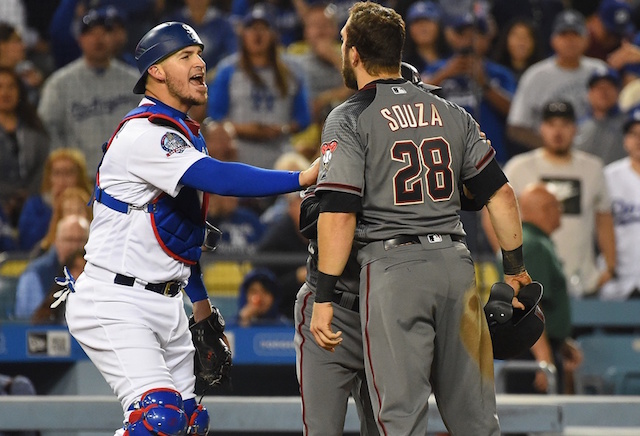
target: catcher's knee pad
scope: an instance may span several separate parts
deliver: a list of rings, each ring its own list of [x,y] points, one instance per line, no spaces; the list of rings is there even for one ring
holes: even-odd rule
[[[208,410],[202,405],[196,402],[195,398],[184,401],[184,406],[188,421],[189,426],[188,428],[187,435],[206,436],[209,430],[210,416]]]
[[[160,388],[148,391],[143,394],[140,401],[133,406],[133,410],[125,427],[125,436],[187,436],[188,420],[184,410],[184,407],[181,395],[177,391],[166,388]]]

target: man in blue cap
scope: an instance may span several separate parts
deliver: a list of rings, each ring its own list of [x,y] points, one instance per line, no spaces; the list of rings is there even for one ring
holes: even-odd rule
[[[407,37],[403,54],[403,59],[416,67],[420,73],[425,70],[429,64],[436,62],[443,57],[445,49],[445,42],[443,38],[441,25],[442,15],[442,11],[439,4],[431,1],[418,1],[410,6],[406,15]]]
[[[628,2],[621,0],[602,0],[596,11],[587,18],[586,23],[590,39],[589,46],[585,54],[588,56],[606,60],[608,55],[613,51],[619,47],[622,41],[629,38],[633,35],[635,28],[632,19],[631,8]]]
[[[575,149],[584,151],[600,157],[605,165],[626,156],[622,143],[623,134],[622,127],[624,120],[624,115],[618,107],[618,99],[621,87],[621,79],[617,71],[611,68],[602,68],[594,71],[587,82],[589,109],[588,114],[582,119],[578,121],[578,129],[574,143]]]
[[[550,42],[555,54],[531,66],[523,74],[514,95],[507,119],[507,137],[525,149],[533,149],[542,146],[542,139],[539,132],[545,102],[552,100],[566,100],[573,106],[577,119],[584,117],[588,109],[586,84],[593,72],[598,69],[608,67],[604,61],[583,55],[588,43],[588,34],[584,17],[579,11],[569,9],[558,14],[554,20],[553,31]]]

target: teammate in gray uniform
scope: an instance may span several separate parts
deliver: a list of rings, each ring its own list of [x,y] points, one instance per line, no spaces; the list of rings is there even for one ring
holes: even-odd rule
[[[318,276],[310,330],[319,346],[332,351],[349,337],[332,324],[334,309],[332,303],[335,285],[346,264],[355,236],[361,268],[359,293],[366,376],[379,431],[385,435],[424,435],[427,431],[428,397],[434,392],[442,417],[451,435],[500,435],[496,411],[491,340],[476,286],[473,261],[463,240],[465,235],[458,213],[461,207],[459,181],[463,182],[478,207],[487,207],[503,250],[505,279],[516,291],[531,281],[522,259],[522,232],[516,197],[494,158],[495,152],[480,135],[479,126],[464,109],[424,91],[400,77],[400,63],[405,34],[404,22],[396,12],[373,2],[357,2],[350,10],[350,16],[342,31],[343,75],[346,85],[359,91],[329,114],[322,132],[322,165],[315,193],[320,199],[318,226]],[[515,297],[514,307],[525,308]]]
[[[352,249],[349,259],[332,296],[335,312],[334,325],[341,330],[348,341],[348,346],[338,348],[330,355],[316,344],[309,329],[316,289],[318,254],[316,225],[319,211],[319,203],[313,187],[306,190],[301,207],[300,225],[302,233],[310,240],[306,280],[297,295],[294,313],[295,322],[296,366],[302,402],[303,435],[338,436],[343,434],[348,399],[351,394],[354,398],[361,424],[360,435],[379,435],[376,425],[371,406],[364,370],[364,361],[359,309],[359,267],[356,257],[356,248]]]

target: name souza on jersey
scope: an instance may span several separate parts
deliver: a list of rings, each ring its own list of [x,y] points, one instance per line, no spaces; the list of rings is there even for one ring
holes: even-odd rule
[[[408,104],[402,104],[394,105],[381,109],[380,113],[385,119],[389,121],[388,125],[391,131],[395,132],[400,129],[421,127],[430,126],[443,126],[441,118],[434,104],[430,104],[430,114],[425,108],[425,104],[421,102],[420,103]]]

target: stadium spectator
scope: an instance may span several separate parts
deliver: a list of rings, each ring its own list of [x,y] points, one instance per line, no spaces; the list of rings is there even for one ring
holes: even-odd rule
[[[270,12],[261,4],[257,4],[244,18],[240,38],[239,53],[224,59],[219,63],[215,78],[209,87],[209,93],[207,115],[217,122],[229,121],[236,135],[239,161],[264,168],[271,168],[281,153],[291,148],[290,135],[304,129],[310,124],[310,109],[307,87],[300,67],[284,59],[278,50],[277,36]]]
[[[493,59],[498,63],[508,68],[513,74],[517,81],[530,66],[542,59],[542,54],[536,28],[530,20],[523,18],[516,18],[507,27],[500,31],[494,47]]]
[[[242,22],[248,13],[256,6],[268,10],[271,17],[272,24],[278,36],[278,40],[281,45],[286,48],[292,43],[296,42],[302,39],[302,19],[307,3],[303,0],[233,0],[231,9],[232,19],[236,22]],[[349,0],[339,0],[335,3],[339,9],[340,4],[353,3]]]
[[[614,226],[616,237],[616,245],[618,262],[614,277],[602,287],[601,298],[609,300],[623,300],[631,298],[640,298],[640,270],[637,263],[640,258],[640,105],[629,112],[624,125],[624,136],[623,143],[628,156],[606,166],[604,170],[606,183],[612,197]]]
[[[419,1],[412,4],[407,11],[405,22],[407,29],[407,35],[403,52],[403,60],[409,63],[417,68],[419,72],[423,72],[429,65],[445,57],[449,54],[449,48],[445,40],[443,30],[440,24],[443,17],[442,11],[438,3],[431,1]]]
[[[265,229],[260,220],[258,215],[251,209],[240,205],[238,197],[210,194],[207,220],[221,231],[222,235],[216,249],[216,253],[227,254],[245,254],[249,255],[255,252],[256,248],[264,233]]]
[[[589,45],[585,53],[588,56],[605,60],[610,53],[619,48],[622,40],[627,39],[634,33],[634,27],[632,19],[632,12],[631,7],[627,1],[623,0],[600,0],[597,10],[586,18],[586,24],[589,34]]]
[[[540,131],[544,147],[515,156],[507,162],[503,170],[518,195],[529,184],[542,181],[547,187],[562,202],[563,210],[560,227],[552,235],[568,283],[570,295],[575,298],[592,296],[616,274],[616,248],[610,197],[605,183],[602,160],[596,156],[571,148],[576,130],[574,109],[569,101],[553,100],[544,106]],[[606,260],[606,266],[600,269],[596,264],[596,245]],[[485,224],[485,231],[489,232],[489,226]]]
[[[55,307],[51,307],[52,303],[58,299],[53,295],[64,288],[54,282],[48,291],[47,295],[40,305],[34,312],[30,321],[33,324],[48,324],[46,325],[57,324],[62,325],[66,324],[64,315],[65,307],[65,302],[63,301]],[[67,267],[72,277],[78,277],[83,271],[86,262],[84,258],[85,252],[83,248],[75,251],[66,259],[61,264]],[[56,273],[55,277],[64,277],[64,271],[62,267]]]
[[[288,324],[285,318],[279,313],[278,309],[280,294],[277,281],[272,272],[264,268],[251,270],[244,278],[239,290],[237,324],[244,327],[262,325],[279,325]]]
[[[336,21],[334,9],[324,3],[310,4],[303,17],[304,29],[304,40],[289,45],[287,52],[301,65],[305,75],[309,91],[309,99],[311,103],[313,122],[321,124],[326,114],[333,108],[349,97],[352,93],[343,83],[341,72],[342,63],[340,54],[339,31]]]
[[[52,214],[47,233],[37,246],[32,250],[31,257],[36,257],[45,253],[49,250],[55,241],[58,224],[65,216],[75,215],[83,217],[90,221],[92,217],[92,208],[88,205],[92,194],[83,187],[71,186],[65,189],[54,201]]]
[[[17,30],[19,34],[23,35],[26,45],[33,48],[38,42],[39,36],[37,32],[30,27],[30,23],[28,23],[26,9],[24,0],[3,0],[0,4],[0,16],[4,22],[8,23]]]
[[[231,122],[227,122],[219,123],[214,121],[210,118],[205,118],[201,125],[201,130],[206,142],[209,155],[214,158],[223,161],[238,161],[237,153],[238,155],[237,146],[235,140],[235,131]]]
[[[3,211],[11,227],[17,228],[18,219],[25,201],[28,196],[37,194],[41,183],[44,165],[49,149],[49,141],[43,124],[36,112],[35,108],[28,100],[26,90],[15,70],[0,66],[0,207]]]
[[[52,209],[55,199],[68,187],[75,186],[92,193],[92,187],[86,175],[86,162],[82,153],[76,150],[63,148],[51,152],[45,162],[42,181],[39,194],[31,196],[27,199],[23,207],[18,222],[19,240],[20,250],[29,251],[46,235],[52,215]]]
[[[27,59],[26,47],[19,33],[12,25],[0,21],[0,67],[11,69],[18,74],[26,90],[26,97],[30,103],[37,105],[39,98],[40,89],[43,83],[44,77],[43,73],[36,67],[34,63]]]
[[[640,78],[640,33],[638,33],[632,41],[626,40],[622,40],[620,47],[609,54],[607,58],[607,63],[613,68],[620,72],[623,86],[629,85],[635,80]]]
[[[562,206],[555,196],[546,187],[544,183],[538,182],[524,188],[518,198],[523,228],[523,247],[524,259],[531,277],[542,284],[544,291],[540,304],[545,316],[545,331],[539,340],[524,354],[514,358],[520,360],[535,360],[541,364],[553,364],[556,369],[556,392],[549,392],[549,384],[545,372],[539,370],[535,373],[511,373],[506,376],[507,393],[566,393],[564,387],[563,367],[572,372],[582,360],[582,354],[571,339],[572,326],[571,321],[570,300],[562,265],[550,236],[561,226]]]
[[[522,75],[513,98],[507,121],[507,134],[510,140],[529,149],[538,148],[541,144],[539,129],[544,103],[553,99],[568,100],[573,106],[578,120],[582,118],[588,110],[587,93],[587,82],[593,71],[607,66],[603,61],[587,57],[583,55],[588,43],[587,31],[583,15],[574,10],[567,10],[559,13],[554,22],[551,42],[555,55],[534,64]]]
[[[55,66],[58,70],[83,55],[77,37],[83,26],[86,18],[92,11],[97,11],[108,20],[108,24],[112,25],[111,18],[115,17],[124,21],[128,38],[125,51],[131,53],[135,52],[135,43],[152,27],[157,23],[164,10],[164,1],[151,0],[61,0],[55,10],[48,26],[48,35]]]
[[[306,277],[306,261],[308,241],[301,233],[299,228],[301,196],[297,193],[284,194],[288,204],[287,213],[279,216],[267,229],[263,237],[258,244],[258,253],[293,255],[299,254],[299,261],[285,264],[279,263],[268,264],[264,265],[274,272],[277,278],[282,297],[279,307],[280,313],[289,319],[293,319],[293,309],[297,293]]]
[[[522,17],[531,20],[538,30],[539,43],[543,58],[553,53],[550,44],[550,36],[553,30],[553,23],[556,16],[565,9],[565,1],[561,0],[492,0],[490,10],[491,14],[495,19],[497,23],[508,23],[517,18]]]
[[[574,148],[600,157],[605,165],[625,157],[626,153],[622,144],[623,134],[622,127],[624,120],[624,114],[620,111],[617,103],[620,90],[620,76],[614,69],[599,69],[593,72],[588,82],[588,94],[589,110],[586,116],[579,121],[577,134],[574,143]]]
[[[38,108],[38,113],[44,122],[51,137],[52,149],[67,147],[79,149],[84,153],[87,161],[88,176],[94,179],[98,164],[102,157],[102,144],[109,139],[113,132],[113,126],[117,126],[130,107],[137,105],[140,99],[130,91],[140,76],[136,70],[113,58],[113,41],[110,24],[105,10],[90,10],[83,18],[79,29],[78,42],[82,50],[82,57],[52,74],[45,82]]]
[[[31,261],[19,278],[16,291],[16,299],[14,315],[18,319],[28,320],[46,297],[56,273],[62,268],[64,262],[70,255],[84,246],[88,240],[89,223],[86,218],[75,215],[71,215],[62,219],[58,224],[55,241],[52,247],[44,254]]]
[[[272,225],[273,223],[289,213],[289,206],[290,202],[286,195],[282,195],[277,197],[273,203],[266,208],[260,216],[260,221],[267,227]],[[303,169],[308,168],[311,163],[310,161],[300,154],[292,151],[284,153],[275,161],[273,169],[287,171],[300,171]]]
[[[236,52],[238,44],[237,39],[233,25],[228,16],[217,7],[217,3],[212,0],[184,0],[184,6],[176,11],[168,15],[166,21],[177,21],[185,23],[193,27],[206,48],[202,55],[207,67],[209,74],[213,73],[219,61],[223,58]]]
[[[105,10],[106,16],[106,20],[109,24],[112,40],[113,57],[134,68],[137,68],[134,54],[135,50],[131,50],[129,46],[129,34],[126,17],[116,7],[110,7]]]
[[[486,57],[494,32],[494,24],[489,17],[476,17],[470,14],[449,18],[445,30],[447,40],[453,52],[452,56],[429,65],[425,72],[426,82],[443,87],[441,93],[443,97],[463,107],[476,118],[491,141],[496,153],[496,159],[502,165],[508,158],[504,141],[504,123],[510,107],[512,95],[516,88],[516,82],[513,75],[508,69],[489,60]]]

